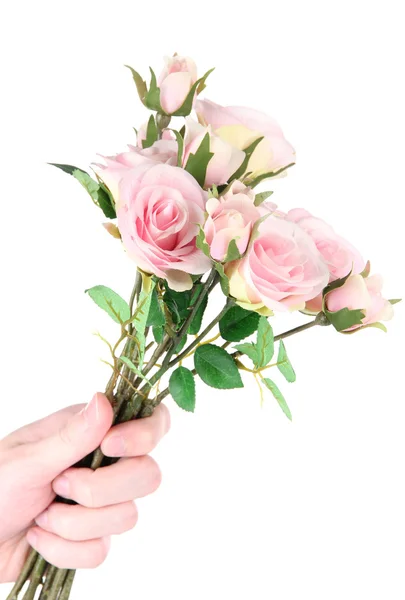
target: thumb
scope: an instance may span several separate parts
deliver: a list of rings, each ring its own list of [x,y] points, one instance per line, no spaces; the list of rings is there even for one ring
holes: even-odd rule
[[[36,468],[32,471],[37,473],[38,480],[50,482],[62,472],[76,463],[97,448],[112,425],[113,415],[112,407],[104,394],[96,393],[88,405],[79,412],[72,416],[68,416],[65,422],[56,433],[32,445],[30,454],[31,460],[35,462]]]

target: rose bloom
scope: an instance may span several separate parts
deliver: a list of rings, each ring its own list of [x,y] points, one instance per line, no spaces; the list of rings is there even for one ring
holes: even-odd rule
[[[361,273],[365,267],[365,262],[359,252],[355,247],[342,237],[335,233],[332,227],[323,220],[313,216],[304,209],[298,208],[289,211],[286,217],[288,220],[296,223],[310,235],[328,266],[330,275],[329,282],[347,276],[350,271],[354,274]],[[307,303],[306,308],[309,312],[319,312],[322,308],[322,294]]]
[[[160,101],[162,108],[166,114],[170,115],[177,111],[182,106],[188,95],[192,87],[197,80],[197,68],[195,63],[191,58],[175,55],[172,57],[165,57],[165,66],[158,79],[158,85],[160,89]]]
[[[115,201],[118,201],[119,184],[121,180],[128,171],[143,164],[148,164],[153,165],[157,163],[163,163],[173,165],[177,165],[177,142],[174,140],[163,139],[157,141],[150,147],[145,149],[128,145],[129,151],[123,152],[114,156],[102,157],[106,164],[96,164],[97,171],[100,177],[110,191]]]
[[[142,270],[167,280],[170,287],[177,291],[183,291],[192,287],[192,279],[190,274],[202,274],[211,268],[211,261],[196,246],[196,239],[199,229],[198,224],[202,226],[204,222],[206,194],[191,175],[182,169],[165,164],[151,164],[147,162],[125,173],[119,185],[119,201],[117,205],[118,226],[124,246],[128,254]]]
[[[210,135],[210,151],[213,155],[208,164],[207,169],[204,187],[210,187],[215,184],[216,185],[226,184],[229,179],[241,165],[245,158],[245,153],[226,142],[212,132],[210,127],[204,127],[191,118],[186,118],[186,132],[184,144],[183,166],[186,166],[190,154],[195,154],[207,133]]]
[[[247,250],[253,226],[262,216],[261,210],[254,205],[255,195],[252,189],[245,186],[239,181],[235,181],[224,195],[217,198],[210,198],[207,203],[206,210],[208,214],[204,229],[206,241],[210,247],[211,257],[218,261],[223,261],[227,253],[229,243],[234,239],[241,255]]]
[[[224,107],[207,100],[196,100],[196,111],[200,120],[207,125],[211,125],[213,130],[218,136],[238,149],[243,150],[260,137],[265,136],[251,156],[247,170],[252,173],[251,178],[267,173],[273,173],[290,164],[295,163],[295,152],[291,145],[287,142],[279,125],[269,116],[253,109],[242,107]]]
[[[365,278],[361,275],[357,274],[350,276],[342,286],[333,290],[326,295],[326,307],[329,312],[336,312],[345,308],[352,310],[360,309],[364,311],[365,316],[362,320],[362,325],[355,325],[344,331],[356,330],[363,325],[368,325],[392,319],[394,313],[392,305],[388,300],[384,299],[381,293],[383,282],[381,275],[375,275]]]
[[[239,261],[235,261],[227,266],[226,271],[229,278],[231,295],[237,299],[239,305],[249,310],[253,310],[267,315],[274,311],[300,310],[304,308],[307,301],[317,296],[328,283],[329,275],[327,266],[309,235],[295,224],[271,215],[260,224],[258,237],[252,243],[247,255]]]

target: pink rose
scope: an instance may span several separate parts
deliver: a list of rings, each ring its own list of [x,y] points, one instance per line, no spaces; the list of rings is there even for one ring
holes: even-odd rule
[[[106,164],[96,164],[97,170],[100,177],[110,191],[115,201],[118,201],[119,184],[121,180],[127,172],[143,164],[148,164],[153,165],[157,163],[165,163],[171,165],[177,165],[177,141],[162,139],[154,143],[151,147],[144,149],[130,145],[128,146],[129,150],[113,156],[103,158]]]
[[[199,229],[198,225],[204,225],[206,194],[191,175],[182,169],[164,164],[151,164],[147,162],[134,169],[126,172],[119,185],[119,201],[117,205],[118,225],[126,251],[142,270],[166,279],[173,290],[180,291],[192,288],[192,280],[189,274],[202,274],[211,268],[211,261],[196,246],[196,239]]]
[[[253,142],[260,137],[265,136],[251,156],[247,170],[252,172],[251,178],[267,173],[274,173],[290,164],[295,163],[295,152],[291,145],[285,139],[282,131],[276,122],[265,114],[255,110],[243,107],[223,107],[208,100],[196,100],[196,111],[201,121],[212,126],[213,131],[221,138],[240,150],[244,150]]]
[[[298,208],[289,211],[286,218],[296,223],[309,234],[314,241],[318,249],[329,268],[330,277],[329,282],[346,276],[352,270],[353,274],[361,273],[365,267],[365,262],[356,248],[346,240],[337,234],[335,232],[331,226],[321,219],[314,217],[304,209]],[[311,312],[319,312],[322,308],[322,295],[321,295],[307,303],[306,309]]]
[[[219,137],[212,133],[210,127],[204,127],[191,118],[186,118],[186,134],[184,144],[183,166],[186,166],[190,154],[195,154],[207,133],[210,135],[210,151],[213,155],[208,164],[205,181],[205,187],[210,187],[214,184],[219,185],[227,183],[229,179],[241,165],[245,157],[244,152],[236,148],[224,141]]]
[[[393,316],[393,308],[390,302],[382,297],[381,293],[383,282],[381,275],[375,275],[365,278],[359,274],[350,276],[342,286],[333,290],[326,295],[326,309],[331,312],[336,312],[344,308],[352,310],[360,309],[366,314],[362,321],[363,325],[368,325],[383,321],[389,321]],[[355,325],[345,331],[357,329],[362,325]]]
[[[241,255],[246,251],[254,224],[261,218],[261,212],[259,208],[254,205],[255,195],[251,189],[246,187],[239,181],[235,181],[224,195],[217,198],[210,198],[207,203],[206,208],[208,215],[204,228],[206,240],[210,247],[211,257],[218,261],[223,261],[227,253],[229,243],[234,239]]]
[[[190,58],[177,55],[171,57],[165,57],[165,66],[158,79],[158,85],[160,89],[160,100],[161,106],[166,114],[170,115],[177,111],[183,104],[187,97],[192,87],[197,80],[197,68],[195,62]]]
[[[317,296],[327,284],[329,279],[328,268],[310,236],[295,224],[271,215],[260,224],[258,237],[252,243],[247,255],[239,261],[230,264],[226,269],[230,282],[230,293],[244,309],[254,310],[263,314],[269,314],[275,310],[298,310],[303,309],[307,301]]]

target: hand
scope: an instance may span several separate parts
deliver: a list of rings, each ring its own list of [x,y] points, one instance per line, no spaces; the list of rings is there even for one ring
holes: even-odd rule
[[[110,535],[122,533],[134,527],[137,520],[137,511],[133,500],[151,493],[157,489],[161,480],[160,470],[154,460],[147,455],[169,429],[170,419],[166,406],[159,406],[152,417],[111,427],[113,415],[111,406],[104,394],[98,393],[87,406],[79,405],[69,407],[16,431],[0,442],[0,583],[14,581],[18,575],[31,545],[49,562],[60,568],[93,568],[102,563],[108,554]],[[124,457],[115,464],[95,471],[85,468],[69,468],[100,445],[106,457]],[[77,501],[77,506],[53,502],[56,494]]]

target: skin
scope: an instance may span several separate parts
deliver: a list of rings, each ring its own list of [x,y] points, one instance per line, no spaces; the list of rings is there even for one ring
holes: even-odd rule
[[[71,406],[14,432],[0,442],[0,583],[15,581],[25,560],[30,545],[40,552],[45,559],[59,568],[95,568],[104,561],[108,553],[111,535],[120,534],[133,528],[137,521],[137,511],[134,500],[152,493],[160,486],[161,475],[158,465],[148,454],[169,430],[170,420],[167,408],[161,404],[152,417],[111,427],[113,415],[109,402],[103,394],[97,393],[88,405]],[[122,457],[116,464],[96,470],[70,467],[100,445],[104,455],[112,457]],[[76,501],[77,505],[66,505],[54,502],[56,494]]]

